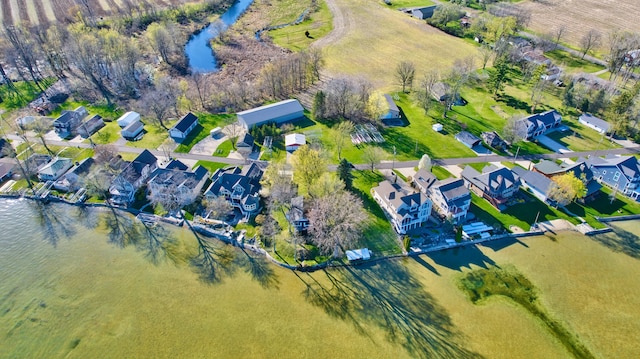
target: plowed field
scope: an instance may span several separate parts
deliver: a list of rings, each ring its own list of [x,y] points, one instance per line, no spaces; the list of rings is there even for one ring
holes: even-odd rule
[[[551,31],[561,25],[567,26],[567,33],[564,41],[576,45],[582,36],[591,29],[596,29],[604,35],[610,31],[616,29],[640,32],[640,2],[636,0],[547,0],[533,1],[529,0],[522,2],[518,5],[531,11],[531,18],[530,29],[540,33]]]
[[[25,24],[36,25],[71,20],[80,9],[87,9],[83,3],[87,3],[90,10],[84,10],[90,12],[96,16],[101,16],[116,15],[120,13],[129,13],[131,7],[151,5],[160,8],[169,6],[196,2],[192,0],[92,0],[85,1],[80,0],[0,0],[0,21],[4,24],[10,25]]]

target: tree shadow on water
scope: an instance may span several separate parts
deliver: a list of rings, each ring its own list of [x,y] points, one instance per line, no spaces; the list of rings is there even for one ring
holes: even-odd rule
[[[640,237],[632,233],[614,225],[611,225],[615,232],[612,232],[590,236],[590,238],[616,252],[620,252],[636,259],[640,259]]]
[[[245,256],[239,256],[236,263],[250,275],[252,279],[259,283],[264,288],[279,288],[279,281],[273,269],[273,265],[266,260],[264,256],[256,255],[248,252],[241,248],[242,252]]]
[[[477,246],[476,244],[463,247],[449,249],[441,251],[428,253],[427,256],[431,258],[435,263],[453,270],[460,271],[464,268],[468,268],[471,269],[471,264],[479,267],[486,268],[497,265],[492,259],[483,254]]]
[[[311,303],[322,308],[330,315],[352,323],[359,333],[368,336],[365,324],[371,324],[383,330],[389,342],[404,347],[413,358],[477,358],[482,356],[467,349],[462,346],[462,336],[455,328],[447,313],[425,289],[422,284],[398,261],[388,261],[383,263],[327,270],[323,271],[326,278],[315,279],[319,274],[296,275],[307,285],[304,294]]]
[[[33,209],[39,224],[42,229],[43,239],[55,247],[56,247],[61,238],[72,238],[77,232],[74,221],[67,213],[67,207],[38,201],[30,201],[30,207]]]

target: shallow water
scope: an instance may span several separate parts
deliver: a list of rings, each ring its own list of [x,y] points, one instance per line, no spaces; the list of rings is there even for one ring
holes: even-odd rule
[[[627,340],[609,346],[627,327],[636,333],[640,328],[634,309],[640,306],[636,296],[625,296],[640,289],[640,284],[626,273],[639,271],[639,260],[608,243],[618,237],[596,240],[572,233],[554,238],[536,237],[513,243],[451,251],[413,259],[391,261],[369,266],[309,274],[288,272],[231,248],[234,259],[220,267],[219,280],[204,283],[187,259],[196,252],[195,237],[188,230],[171,228],[152,232],[168,251],[153,254],[149,233],[137,231],[123,242],[103,229],[110,212],[84,211],[65,205],[40,206],[25,200],[0,200],[0,357],[15,358],[111,358],[134,357],[173,358],[213,357],[236,358],[262,357],[269,358],[349,357],[404,358],[464,357],[475,353],[488,357],[566,357],[564,350],[532,317],[515,305],[500,301],[487,305],[473,306],[456,287],[455,279],[461,271],[494,264],[512,263],[540,288],[546,308],[580,335],[602,357],[626,357],[636,350]],[[625,231],[638,231],[638,222],[624,222]],[[597,281],[599,269],[606,269],[605,280]],[[123,216],[117,220],[130,227],[130,217]],[[598,259],[606,262],[592,267]],[[221,252],[230,247],[216,247]]]

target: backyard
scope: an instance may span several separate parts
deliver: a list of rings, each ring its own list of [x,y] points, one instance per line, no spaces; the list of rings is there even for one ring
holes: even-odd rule
[[[236,119],[235,114],[218,114],[198,113],[194,113],[198,118],[199,123],[186,138],[174,151],[178,153],[188,153],[194,145],[203,139],[209,136],[211,130],[217,127],[222,127],[230,123]]]

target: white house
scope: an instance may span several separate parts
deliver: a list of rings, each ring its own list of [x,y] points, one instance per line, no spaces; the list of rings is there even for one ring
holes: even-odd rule
[[[305,145],[306,143],[306,138],[304,134],[290,134],[285,136],[285,145],[286,151],[290,151],[292,152],[296,150],[301,146]]]
[[[404,234],[409,230],[417,228],[427,221],[432,209],[432,203],[423,192],[418,192],[408,193],[399,186],[390,182],[385,180],[372,189],[373,197],[387,214],[396,232],[400,234]]]
[[[121,130],[121,134],[125,139],[130,140],[135,140],[139,138],[144,128],[144,124],[140,121],[136,121],[131,123]]]
[[[72,167],[73,163],[71,159],[59,157],[54,157],[50,162],[43,166],[38,170],[38,178],[42,181],[55,181]]]
[[[237,113],[237,117],[240,124],[247,130],[255,126],[272,122],[279,124],[286,122],[295,120],[304,117],[304,110],[301,104],[296,99],[291,99],[279,102],[240,112]]]
[[[185,115],[169,130],[169,134],[171,138],[178,142],[183,141],[189,134],[198,124],[198,118],[193,113],[189,112],[189,113]]]
[[[124,114],[119,118],[117,120],[118,125],[122,128],[128,127],[131,123],[135,122],[140,121],[141,118],[139,113],[131,111]]]
[[[580,115],[578,121],[582,124],[593,129],[602,134],[605,134],[609,132],[611,127],[609,123],[603,120],[588,113],[584,113]]]

